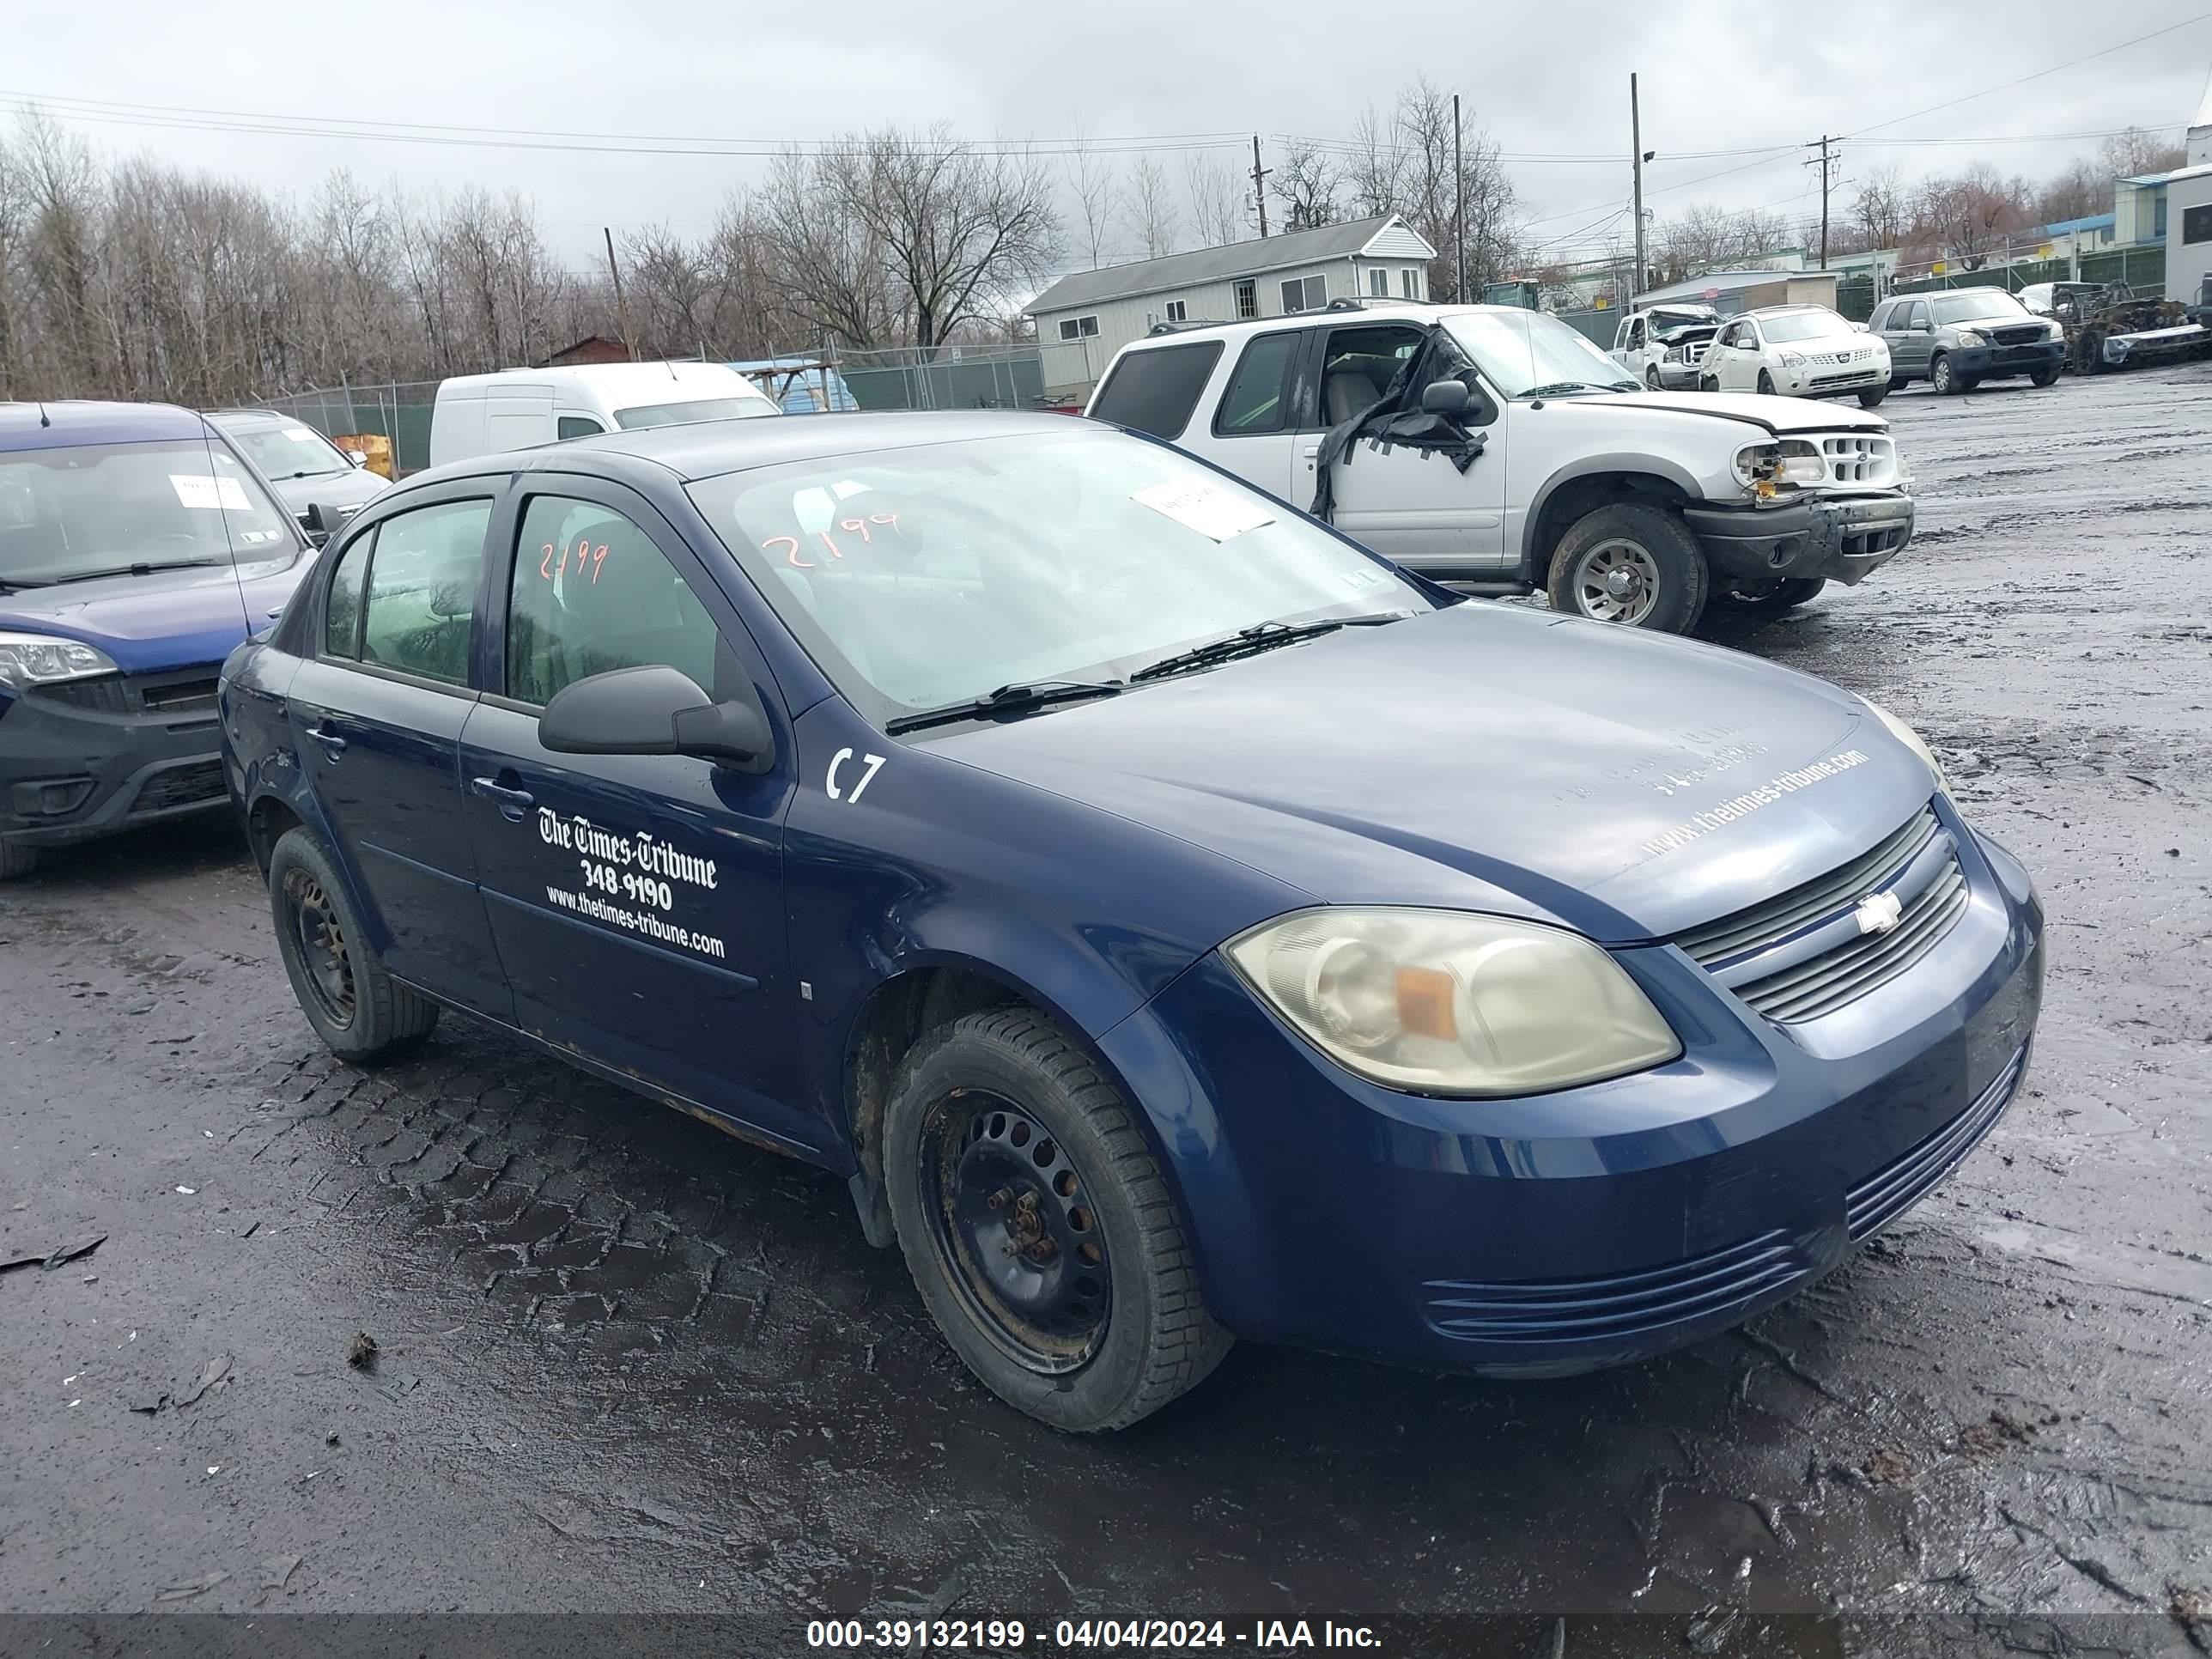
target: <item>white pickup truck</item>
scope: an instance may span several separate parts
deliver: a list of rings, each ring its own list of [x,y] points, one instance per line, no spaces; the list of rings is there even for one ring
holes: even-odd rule
[[[1694,628],[1710,598],[1738,608],[1778,612],[1812,597],[1829,580],[1856,584],[1897,554],[1911,537],[1914,514],[1908,471],[1881,416],[1777,397],[1652,393],[1626,377],[1620,365],[1557,319],[1519,308],[1339,301],[1321,311],[1230,324],[1162,327],[1118,352],[1085,412],[1166,441],[1304,509],[1316,501],[1316,464],[1333,432],[1341,450],[1327,481],[1330,520],[1343,532],[1416,573],[1474,593],[1547,592],[1553,607],[1591,618],[1678,633]]]
[[[1621,318],[1610,356],[1651,390],[1699,390],[1701,362],[1711,342],[1720,331],[1723,321],[1712,307],[1701,304],[1656,305]]]

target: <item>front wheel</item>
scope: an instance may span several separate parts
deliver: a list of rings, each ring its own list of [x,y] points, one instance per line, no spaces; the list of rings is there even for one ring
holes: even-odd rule
[[[1956,373],[1948,355],[1939,354],[1933,360],[1930,368],[1930,380],[1933,389],[1940,396],[1953,396],[1966,391],[1968,386],[1964,378]]]
[[[278,948],[298,1002],[313,1028],[335,1054],[357,1063],[372,1063],[405,1051],[428,1035],[437,1021],[439,1007],[386,974],[328,856],[309,830],[294,827],[279,839],[270,859],[269,884]]]
[[[2059,377],[2060,367],[2054,365],[2048,368],[2033,371],[2029,377],[2033,386],[2039,388],[2047,387],[2054,384]]]
[[[1891,387],[1887,383],[1881,386],[1863,389],[1857,393],[1857,398],[1863,408],[1872,410],[1884,401]]]
[[[34,845],[9,842],[0,842],[0,880],[12,879],[29,874],[37,866],[38,849]]]
[[[1015,1008],[966,1015],[922,1039],[904,1061],[884,1118],[884,1169],[894,1224],[908,1269],[939,1330],[980,1381],[1009,1404],[1064,1431],[1097,1432],[1127,1427],[1209,1376],[1232,1341],[1207,1312],[1178,1206],[1129,1102],[1058,1024],[1035,1011]]]
[[[1703,551],[1679,515],[1656,506],[1622,502],[1599,507],[1576,521],[1560,539],[1553,557],[1546,588],[1553,609],[1590,619],[1679,634],[1694,628],[1705,608],[1710,579]]]
[[[1738,613],[1765,617],[1779,615],[1816,597],[1826,586],[1826,580],[1808,578],[1737,581],[1712,595],[1712,604]]]
[[[1647,365],[1644,375],[1645,385],[1648,390],[1656,392],[1662,390],[1662,381],[1658,368],[1656,365]]]
[[[1762,368],[1758,377],[1757,390],[1759,393],[1765,395],[1774,395],[1776,388],[1771,373]]]

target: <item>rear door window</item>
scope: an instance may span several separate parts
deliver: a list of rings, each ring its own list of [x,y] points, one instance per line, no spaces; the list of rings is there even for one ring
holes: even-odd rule
[[[1218,340],[1190,343],[1124,353],[1110,372],[1089,410],[1091,416],[1172,441],[1181,436],[1222,353],[1222,343]]]
[[[369,560],[362,651],[362,662],[450,684],[467,684],[473,615],[486,532],[493,505],[488,499],[441,502],[396,515],[378,524]]]
[[[325,655],[356,660],[360,657],[363,580],[376,534],[374,526],[346,545],[333,572],[325,603]]]
[[[1248,343],[1231,375],[1215,417],[1213,431],[1222,436],[1267,434],[1282,431],[1290,422],[1290,395],[1292,370],[1304,335],[1292,330],[1260,336]]]

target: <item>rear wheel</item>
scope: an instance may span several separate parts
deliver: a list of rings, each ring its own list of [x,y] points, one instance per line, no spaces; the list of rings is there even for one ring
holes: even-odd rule
[[[0,880],[10,879],[27,875],[35,868],[38,860],[38,849],[34,845],[0,841]]]
[[[1588,513],[1568,529],[1555,550],[1546,587],[1553,609],[1595,620],[1679,634],[1692,629],[1705,608],[1710,576],[1702,550],[1678,515],[1664,508],[1637,503],[1613,503]]]
[[[1232,1341],[1206,1311],[1179,1208],[1139,1123],[1135,1109],[1055,1023],[1030,1009],[1006,1009],[964,1016],[924,1038],[906,1059],[885,1115],[884,1165],[894,1223],[908,1268],[941,1333],[981,1382],[1006,1402],[1056,1428],[1081,1433],[1115,1430],[1138,1421],[1205,1379]]]
[[[1780,614],[1816,597],[1826,586],[1826,579],[1777,579],[1736,582],[1714,593],[1711,604],[1741,614],[1771,616]]]
[[[1873,409],[1883,402],[1891,388],[1889,385],[1886,385],[1861,390],[1856,396],[1863,408]]]
[[[270,858],[269,883],[278,947],[298,1001],[312,1026],[332,1052],[349,1060],[367,1064],[402,1052],[426,1036],[437,1022],[439,1006],[391,978],[377,957],[330,860],[305,828],[294,828],[279,839]]]

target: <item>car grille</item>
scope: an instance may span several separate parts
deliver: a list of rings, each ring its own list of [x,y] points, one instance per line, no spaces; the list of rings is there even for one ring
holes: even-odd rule
[[[1894,441],[1884,435],[1838,434],[1820,439],[1820,449],[1832,484],[1877,488],[1893,486],[1899,475]]]
[[[2010,346],[2039,343],[2048,338],[2048,330],[2039,325],[2002,327],[1992,331],[1990,337],[1994,343]]]
[[[2018,1086],[2027,1065],[2027,1049],[2023,1046],[1988,1087],[1966,1110],[1887,1165],[1849,1189],[1846,1198],[1847,1230],[1854,1242],[1869,1236],[1931,1190],[1995,1125]]]
[[[106,675],[34,687],[34,695],[44,700],[91,712],[114,714],[152,714],[175,719],[211,718],[215,714],[218,678],[214,665],[162,673],[132,676]]]
[[[1875,848],[1837,869],[1758,905],[1676,937],[1674,943],[1756,1012],[1780,1024],[1802,1023],[1830,1014],[1905,972],[1938,944],[1967,907],[1968,891],[1954,846],[1930,809],[1925,808]],[[1808,954],[1790,948],[1854,917],[1863,899],[1882,893],[1893,893],[1902,906],[1898,921],[1885,932],[1843,931],[1838,942]]]
[[[141,787],[131,809],[135,813],[144,814],[211,802],[224,797],[226,787],[220,760],[212,758],[164,769],[153,775]]]
[[[1604,1277],[1511,1281],[1431,1280],[1421,1285],[1426,1321],[1439,1334],[1456,1340],[1498,1344],[1578,1341],[1629,1337],[1692,1319],[1732,1311],[1771,1293],[1784,1291],[1811,1272],[1811,1264],[1784,1230],[1773,1230],[1736,1245],[1658,1268]]]
[[[1688,343],[1681,349],[1683,359],[1687,364],[1694,366],[1700,363],[1709,349],[1711,340],[1705,340]]]

